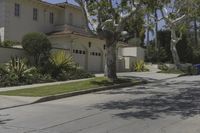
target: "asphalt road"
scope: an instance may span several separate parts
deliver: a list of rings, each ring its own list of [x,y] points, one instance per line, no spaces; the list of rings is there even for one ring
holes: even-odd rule
[[[200,133],[200,76],[196,76],[192,77],[175,78],[159,81],[149,84],[132,87],[106,91],[83,95],[49,102],[9,109],[0,111],[0,133]]]

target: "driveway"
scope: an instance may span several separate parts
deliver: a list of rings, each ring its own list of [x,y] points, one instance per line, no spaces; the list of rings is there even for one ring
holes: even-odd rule
[[[0,133],[199,133],[200,131],[200,76],[191,76],[193,77],[170,78],[156,81],[153,83],[131,87],[114,90],[105,91],[84,95],[64,99],[43,103],[3,110],[0,113]]]

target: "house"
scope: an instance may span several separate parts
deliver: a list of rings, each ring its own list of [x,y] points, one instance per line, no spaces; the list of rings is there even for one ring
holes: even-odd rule
[[[84,69],[91,72],[101,72],[104,70],[105,54],[105,42],[93,36],[87,31],[86,26],[85,20],[81,9],[77,6],[67,3],[52,4],[39,0],[0,0],[0,40],[2,41],[6,40],[21,41],[22,37],[26,34],[30,32],[42,32],[48,35],[48,37],[52,44],[55,49],[61,49],[65,50],[71,54],[76,62]],[[126,63],[122,52],[118,61],[118,70],[123,71],[125,70]],[[122,48],[128,44],[118,43],[118,51],[123,51]],[[131,57],[129,54],[129,58]]]

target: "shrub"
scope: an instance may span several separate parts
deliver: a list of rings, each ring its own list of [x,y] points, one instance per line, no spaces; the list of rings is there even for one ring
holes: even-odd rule
[[[5,64],[4,69],[7,73],[13,73],[19,77],[19,78],[23,76],[23,74],[24,74],[30,71],[30,70],[26,64],[26,60],[25,58],[15,57],[11,57],[11,60],[7,63]]]
[[[0,42],[0,46],[5,47],[10,47],[18,45],[20,45],[20,43],[16,41],[6,40],[7,41]]]
[[[75,67],[75,64],[71,56],[68,54],[63,50],[58,50],[60,51],[57,51],[51,54],[49,58],[49,63],[51,64],[48,64],[50,68],[49,69],[51,70],[49,70],[51,74],[53,77],[57,77],[57,76],[65,71],[71,70],[71,69]]]
[[[49,82],[53,81],[51,78],[51,76],[44,74],[46,75],[43,75],[39,72],[37,68],[33,67],[29,67],[26,63],[26,60],[23,58],[16,57],[12,57],[10,61],[9,62],[5,64],[0,67],[0,86],[3,87],[8,86],[23,85],[37,83],[45,82]]]
[[[159,66],[158,64],[158,69],[163,70],[161,71],[166,71],[170,68],[168,66],[164,64],[160,64]]]
[[[47,67],[48,67],[48,72],[45,72],[51,74],[52,77],[56,80],[62,81],[65,80],[71,80],[75,79],[88,78],[93,77],[95,76],[85,71],[78,68],[77,67],[76,63],[74,62],[72,57],[63,50],[59,50],[51,54],[51,56],[49,58],[49,63]]]
[[[134,71],[139,72],[144,72],[149,71],[145,66],[145,64],[143,60],[139,60],[135,62],[134,65]]]
[[[25,50],[28,54],[34,58],[34,62],[37,67],[40,63],[41,58],[43,58],[47,56],[49,56],[51,48],[51,44],[46,35],[42,33],[29,33],[25,35],[22,40],[22,45]]]
[[[169,53],[167,53],[165,49],[162,47],[160,47],[158,51],[156,51],[154,46],[151,45],[150,47],[149,45],[146,51],[147,55],[146,53],[146,61],[154,63],[163,62],[169,61]]]
[[[183,64],[178,68],[180,69],[174,68],[170,68],[163,64],[158,66],[161,71],[158,73],[170,73],[175,74],[190,75],[197,75],[198,73],[197,67],[196,69],[194,66],[193,66],[189,64]]]
[[[57,80],[62,80],[60,81],[68,80],[72,80],[85,78],[89,78],[96,77],[94,75],[87,72],[81,69],[74,68],[67,71],[64,71],[57,76]]]

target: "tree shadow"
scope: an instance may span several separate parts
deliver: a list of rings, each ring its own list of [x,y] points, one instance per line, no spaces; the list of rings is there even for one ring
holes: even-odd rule
[[[100,86],[106,86],[118,84],[123,83],[127,83],[132,81],[132,79],[126,78],[120,78],[115,81],[114,82],[110,81],[107,79],[99,81],[94,80],[90,82],[93,84]]]
[[[4,119],[0,118],[0,125],[3,125],[10,121],[14,120],[12,119]],[[4,117],[9,115],[0,115],[0,117]]]
[[[184,81],[186,82],[170,82],[166,84],[156,84],[149,87],[153,90],[148,90],[141,91],[124,91],[122,90],[114,92],[104,92],[108,94],[127,94],[125,93],[135,96],[139,94],[149,94],[144,97],[136,99],[122,100],[114,101],[110,101],[106,103],[97,104],[92,107],[102,110],[121,110],[122,112],[123,113],[114,114],[114,116],[119,117],[125,119],[135,118],[140,119],[157,119],[163,116],[164,115],[180,115],[183,119],[189,117],[195,116],[200,114],[200,86],[199,88],[200,83],[198,81],[190,82]],[[162,88],[163,87],[167,87],[171,88],[171,86],[175,86],[177,87],[177,91],[169,91],[163,92],[158,90],[154,91],[154,86]],[[181,85],[182,87],[179,86]]]

